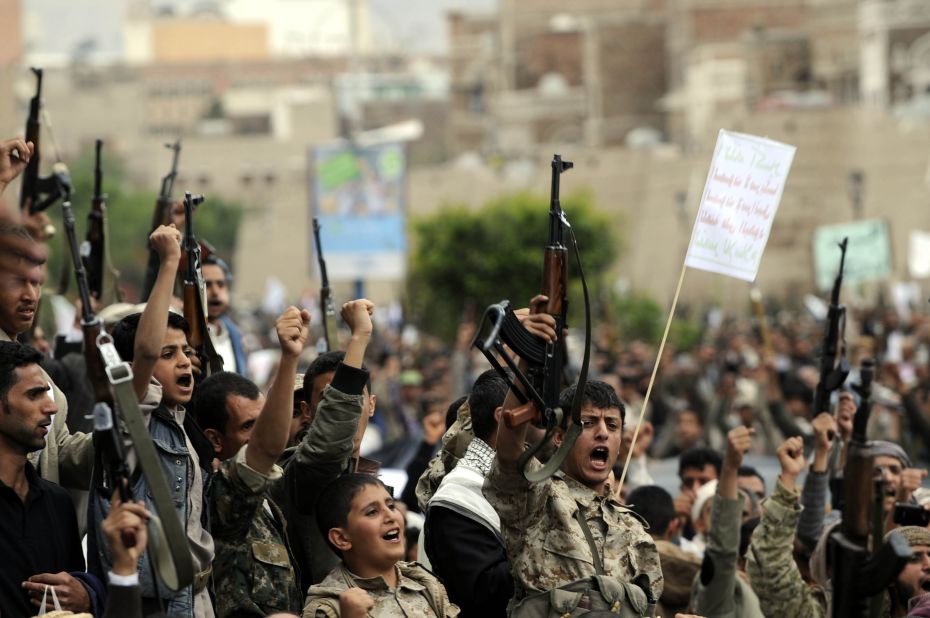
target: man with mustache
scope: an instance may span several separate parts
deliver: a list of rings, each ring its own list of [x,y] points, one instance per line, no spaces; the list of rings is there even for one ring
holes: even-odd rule
[[[228,265],[221,259],[212,254],[203,259],[202,270],[207,300],[208,324],[215,349],[223,358],[225,370],[247,375],[247,359],[239,330],[227,314],[229,307],[229,293],[233,277]]]
[[[84,564],[73,503],[67,492],[56,484],[40,477],[28,457],[46,446],[46,437],[51,431],[58,408],[48,394],[51,386],[47,376],[38,364],[43,356],[33,347],[3,340],[0,344],[0,557],[0,615],[14,617],[34,616],[47,585],[52,587],[63,607],[78,612],[91,610],[97,599],[95,590],[101,590],[99,582],[94,586],[84,571]]]

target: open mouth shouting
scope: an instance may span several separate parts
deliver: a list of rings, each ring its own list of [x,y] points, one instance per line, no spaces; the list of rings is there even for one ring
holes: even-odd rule
[[[608,468],[609,450],[606,446],[599,446],[594,448],[591,452],[589,460],[590,460],[590,465],[597,470],[605,470]]]
[[[401,532],[400,527],[396,527],[391,529],[382,536],[382,540],[383,539],[388,542],[394,544],[402,543]]]
[[[193,386],[194,382],[192,373],[184,373],[177,377],[176,383],[179,389],[182,393],[189,394],[193,392]]]

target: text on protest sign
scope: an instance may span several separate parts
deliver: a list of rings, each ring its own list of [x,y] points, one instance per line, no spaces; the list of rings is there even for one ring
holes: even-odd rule
[[[755,280],[795,152],[796,147],[759,137],[721,130],[719,135],[694,226],[685,262],[686,266],[723,274],[749,281]]]

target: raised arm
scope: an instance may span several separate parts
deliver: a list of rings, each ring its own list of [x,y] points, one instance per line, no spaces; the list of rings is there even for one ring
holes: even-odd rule
[[[801,496],[802,511],[797,526],[797,534],[799,539],[812,550],[822,533],[829,478],[829,461],[833,439],[837,434],[837,423],[831,414],[825,412],[818,415],[812,422],[815,432],[814,458],[812,466],[806,478]]]
[[[777,451],[781,472],[772,495],[763,502],[761,522],[754,532],[747,556],[747,572],[753,589],[758,595],[761,608],[765,616],[800,616],[820,618],[825,615],[824,607],[814,597],[809,586],[804,582],[793,556],[793,541],[795,528],[801,511],[796,484],[797,477],[803,470],[806,464],[803,452],[803,441],[799,436],[787,439]]]
[[[134,343],[133,378],[133,386],[137,396],[140,400],[144,397],[153,373],[155,365],[160,355],[167,328],[168,313],[178,266],[181,255],[181,233],[172,225],[158,227],[150,236],[150,241],[160,260],[159,272],[145,308],[139,322]]]
[[[308,337],[310,316],[308,311],[291,306],[277,320],[276,329],[281,351],[281,357],[277,371],[267,395],[263,408],[256,422],[245,453],[246,462],[250,467],[263,474],[270,472],[287,445],[293,408],[293,394],[295,378],[299,358]]]
[[[753,430],[740,425],[727,433],[727,449],[716,494],[713,499],[710,527],[708,533],[708,541],[695,601],[695,609],[708,616],[727,615],[735,611],[734,597],[743,499],[739,496],[737,487],[738,469],[751,445]]]
[[[372,335],[373,327],[371,319],[375,306],[372,302],[366,299],[359,299],[344,304],[341,313],[344,320],[351,330],[351,334],[343,363],[348,366],[361,370],[366,349]]]

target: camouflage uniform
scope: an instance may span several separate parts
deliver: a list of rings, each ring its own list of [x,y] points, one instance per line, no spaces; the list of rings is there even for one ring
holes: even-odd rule
[[[515,595],[511,607],[526,596],[554,589],[569,583],[596,575],[595,562],[575,513],[581,509],[600,554],[605,576],[625,587],[639,574],[647,574],[654,598],[660,599],[663,587],[663,577],[655,544],[636,515],[617,501],[609,487],[602,497],[560,470],[549,479],[538,483],[529,483],[516,467],[504,469],[497,458],[484,485],[484,494],[500,516],[502,537],[511,562],[515,581]],[[535,459],[531,465],[541,466]]]
[[[341,563],[319,584],[311,587],[308,592],[307,603],[303,611],[303,618],[339,618],[339,594],[352,587],[358,587],[366,590],[375,603],[367,615],[376,618],[404,617],[409,618],[453,618],[459,615],[459,608],[449,602],[446,592],[441,583],[427,571],[418,565],[398,562],[396,566],[398,577],[398,587],[391,589],[383,577],[365,579],[355,576]]]
[[[266,476],[248,466],[245,459],[246,445],[233,458],[223,462],[213,482],[210,499],[211,517],[216,548],[216,557],[213,563],[217,616],[250,616],[263,617],[274,612],[299,612],[303,600],[287,543],[283,515],[274,503],[266,499],[265,491],[271,483],[282,477],[282,470],[277,466]]]
[[[428,508],[428,503],[438,488],[444,476],[450,472],[464,455],[474,435],[467,399],[458,410],[457,419],[442,437],[442,447],[431,459],[426,470],[418,480],[415,493],[420,510],[425,513]]]
[[[761,608],[766,616],[791,616],[795,618],[821,618],[825,616],[826,601],[821,594],[816,594],[803,580],[794,560],[792,549],[795,531],[801,512],[798,489],[788,490],[778,479],[773,495],[763,502],[761,520],[753,535],[747,558],[746,570],[751,584],[759,599]]]

